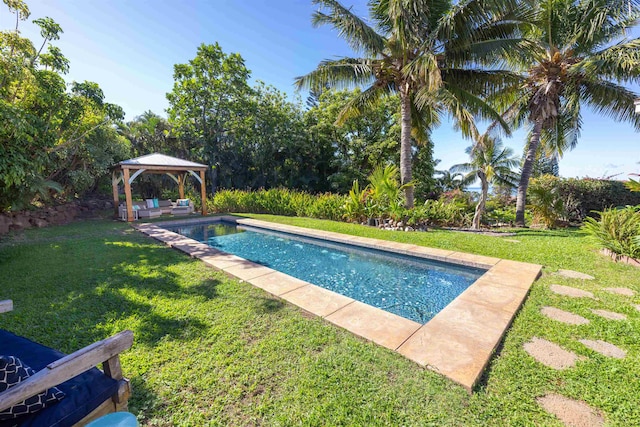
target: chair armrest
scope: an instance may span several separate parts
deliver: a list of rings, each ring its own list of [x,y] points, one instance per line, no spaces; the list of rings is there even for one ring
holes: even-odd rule
[[[8,312],[13,310],[13,304],[12,300],[0,300],[0,313]]]
[[[126,330],[102,341],[97,342],[53,362],[26,380],[0,394],[0,411],[4,410],[21,402],[28,398],[77,376],[101,363],[109,367],[104,371],[110,371],[113,364],[112,360],[120,353],[130,348],[133,344],[133,331]],[[122,379],[121,372],[104,372],[108,374],[114,374]]]

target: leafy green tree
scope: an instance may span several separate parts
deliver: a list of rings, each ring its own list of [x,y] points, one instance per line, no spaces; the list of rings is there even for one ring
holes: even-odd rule
[[[172,92],[167,94],[169,119],[177,137],[185,141],[193,156],[211,166],[209,180],[212,194],[217,189],[219,174],[224,174],[228,164],[222,162],[221,155],[228,147],[233,146],[233,131],[241,121],[245,119],[248,113],[247,108],[252,91],[247,82],[250,72],[246,67],[241,56],[237,53],[225,54],[219,44],[209,45],[202,44],[198,47],[196,56],[186,64],[175,64],[174,69],[174,84]]]
[[[513,13],[503,5],[513,6],[510,1],[471,0],[454,5],[448,0],[374,0],[370,2],[373,27],[335,0],[313,0],[322,8],[312,16],[314,25],[331,24],[357,53],[363,54],[362,58],[345,58],[322,61],[316,70],[295,80],[298,88],[316,89],[325,85],[341,87],[352,85],[367,86],[360,95],[345,105],[338,119],[341,122],[375,105],[379,99],[397,93],[400,99],[400,165],[401,181],[404,185],[412,180],[412,138],[419,143],[426,142],[429,129],[439,123],[439,114],[444,112],[451,115],[466,136],[477,135],[473,114],[483,118],[500,119],[495,111],[477,95],[487,95],[512,76],[499,71],[482,69],[481,64],[496,65],[497,52],[505,53],[508,48],[515,45],[504,38],[517,28]],[[413,207],[413,187],[409,186],[405,190],[406,206]]]
[[[40,26],[43,40],[37,50],[29,39],[21,37],[18,25],[29,17],[28,7],[20,0],[4,1],[11,12],[16,15],[16,27],[12,30],[0,32],[0,148],[3,154],[0,159],[0,210],[23,208],[36,198],[47,198],[52,190],[66,196],[79,194],[92,188],[109,165],[118,160],[128,149],[126,142],[120,139],[113,130],[113,125],[122,119],[123,113],[120,107],[104,102],[104,95],[97,84],[89,82],[73,83],[69,92],[61,74],[68,72],[68,62],[57,47],[50,45],[50,41],[59,39],[62,29],[50,18],[37,19],[33,22]]]
[[[233,176],[229,178],[235,188],[267,188],[283,186],[315,191],[318,181],[314,164],[318,154],[309,143],[304,125],[302,107],[298,104],[289,102],[286,95],[275,88],[259,81],[253,89],[249,102],[249,114],[233,134],[238,147],[228,154],[233,156]]]
[[[630,122],[640,130],[640,116],[634,115],[634,99],[638,96],[621,84],[628,82],[637,82],[640,75],[640,39],[626,40],[627,29],[634,25],[640,14],[638,10],[639,3],[635,0],[534,0],[523,3],[521,10],[526,11],[536,25],[526,34],[527,42],[519,49],[511,51],[505,58],[521,70],[526,70],[522,75],[524,83],[519,89],[511,92],[513,99],[507,111],[514,115],[516,127],[525,122],[532,127],[527,147],[517,194],[516,224],[524,227],[524,215],[528,185],[540,147],[548,154],[562,155],[563,151],[573,148],[577,144],[582,122],[582,107],[588,105],[596,112],[620,121]]]
[[[422,202],[437,197],[438,189],[437,181],[434,176],[435,172],[435,168],[440,161],[439,159],[433,160],[433,145],[430,141],[419,146],[414,154],[413,167],[413,174],[415,185],[415,196],[418,201]]]
[[[375,167],[380,164],[397,163],[399,131],[397,116],[399,109],[399,99],[395,97],[387,97],[376,105],[360,115],[348,118],[336,125],[336,121],[345,104],[361,95],[359,88],[352,91],[340,91],[326,90],[319,96],[316,107],[309,109],[305,114],[305,124],[313,151],[322,153],[317,164],[317,174],[328,186],[319,190],[346,193],[354,180],[364,181]]]
[[[470,162],[453,166],[450,170],[458,172],[467,172],[463,180],[467,181],[472,180],[479,179],[481,186],[481,193],[477,204],[472,222],[472,229],[480,229],[481,220],[483,215],[488,197],[489,184],[493,184],[504,185],[514,187],[518,177],[513,171],[513,168],[517,167],[519,163],[519,159],[513,156],[513,151],[509,148],[504,148],[500,140],[491,136],[489,133],[485,133],[473,146],[467,148],[466,152],[470,157]]]

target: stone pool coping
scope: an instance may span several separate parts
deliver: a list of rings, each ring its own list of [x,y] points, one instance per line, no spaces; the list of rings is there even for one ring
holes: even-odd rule
[[[471,393],[519,308],[524,301],[532,284],[539,277],[542,267],[538,265],[454,251],[342,234],[231,216],[219,216],[186,220],[178,220],[132,225],[137,229],[147,235],[203,261],[207,265],[245,281],[355,334],[394,351],[419,364],[441,374],[458,383]],[[206,245],[160,227],[179,224],[190,225],[222,221],[320,239],[462,265],[489,270],[428,322],[421,324],[355,300],[272,269],[215,249]]]

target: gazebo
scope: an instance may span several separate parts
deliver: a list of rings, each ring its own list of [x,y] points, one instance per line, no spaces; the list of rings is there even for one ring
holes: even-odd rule
[[[197,163],[161,154],[155,153],[123,161],[115,165],[112,170],[112,181],[114,206],[117,215],[119,200],[118,195],[118,184],[123,181],[127,208],[127,221],[134,221],[132,206],[131,184],[141,173],[165,174],[172,178],[178,185],[180,198],[184,198],[184,183],[188,174],[193,176],[200,184],[201,189],[202,211],[202,215],[207,215],[206,202],[205,172],[208,168],[207,165]]]

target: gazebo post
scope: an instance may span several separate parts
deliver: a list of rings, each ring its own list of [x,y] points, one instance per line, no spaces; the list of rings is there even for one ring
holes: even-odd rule
[[[202,207],[201,209],[201,213],[203,216],[207,215],[207,210],[206,201],[207,203],[206,195],[205,174],[204,170],[200,170],[199,172],[201,183],[201,203]]]
[[[119,212],[119,208],[118,185],[118,175],[117,170],[114,169],[112,172],[112,183],[113,195],[114,209],[114,213],[117,219],[117,217]]]
[[[184,188],[185,174],[183,173],[181,173],[177,175],[178,179],[179,193],[179,198],[183,199],[185,198],[184,193]]]
[[[132,201],[131,188],[129,180],[130,178],[129,168],[123,166],[123,175],[125,194],[126,199],[127,217],[127,222],[132,222],[134,219],[133,214]]]

